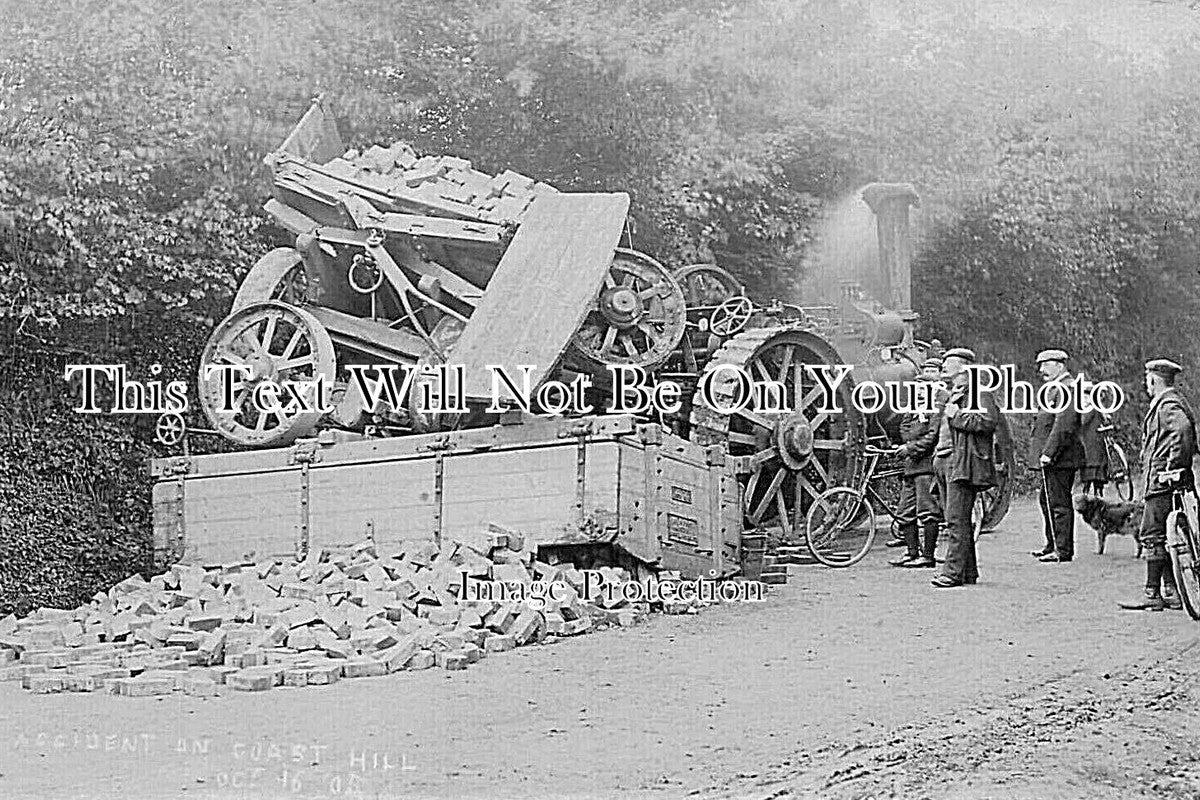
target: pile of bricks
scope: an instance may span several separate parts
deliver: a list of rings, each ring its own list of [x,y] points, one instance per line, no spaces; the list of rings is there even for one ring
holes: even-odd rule
[[[268,561],[211,568],[177,565],[148,581],[133,575],[76,610],[41,609],[22,621],[10,616],[0,621],[0,680],[20,680],[31,692],[100,691],[127,696],[163,695],[178,690],[197,695],[212,695],[224,690],[261,691],[277,686],[304,686],[434,667],[457,671],[491,654],[542,641],[548,636],[569,636],[602,627],[635,625],[645,617],[649,607],[615,600],[583,601],[578,594],[586,576],[572,566],[540,562],[520,534],[492,527],[470,542],[409,542],[393,555],[380,556],[372,543],[313,553],[302,562]],[[465,576],[477,586],[531,586],[557,581],[565,589],[539,607],[527,600],[500,602],[461,597]],[[606,566],[600,570],[610,582],[630,579],[626,571]]]
[[[537,195],[558,191],[551,186],[511,170],[493,175],[474,169],[470,161],[454,156],[419,156],[407,143],[399,142],[389,147],[375,146],[361,152],[353,150],[323,166],[330,173],[361,184],[370,185],[394,197],[440,209],[464,213],[482,221],[499,224],[519,221],[528,206]]]

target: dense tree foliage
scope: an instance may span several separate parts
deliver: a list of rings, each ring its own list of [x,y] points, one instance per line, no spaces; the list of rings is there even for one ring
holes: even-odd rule
[[[459,153],[489,170],[512,168],[567,189],[626,190],[634,196],[634,244],[674,266],[713,258],[738,273],[757,294],[795,300],[822,209],[871,180],[912,180],[923,196],[914,296],[928,335],[974,345],[997,358],[1022,362],[1048,343],[1069,348],[1089,373],[1118,378],[1135,391],[1144,358],[1161,354],[1200,364],[1195,336],[1200,176],[1200,65],[1194,30],[1200,17],[1182,4],[1127,3],[1131,28],[1143,27],[1153,47],[1131,47],[1077,23],[1035,28],[973,13],[948,0],[904,7],[864,0],[443,0],[421,3],[99,0],[0,1],[7,28],[0,40],[0,559],[0,609],[76,599],[144,559],[149,490],[141,460],[153,452],[139,423],[71,414],[61,367],[80,360],[164,364],[166,377],[189,377],[200,345],[224,312],[241,275],[278,237],[258,210],[268,190],[261,158],[277,144],[317,92],[329,93],[353,145],[407,139],[424,151]]]

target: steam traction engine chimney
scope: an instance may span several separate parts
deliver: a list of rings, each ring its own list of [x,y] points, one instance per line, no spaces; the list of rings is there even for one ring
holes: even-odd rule
[[[888,307],[895,309],[911,309],[911,274],[912,240],[910,231],[909,206],[919,206],[919,196],[911,184],[874,183],[864,188],[860,195],[876,216],[881,278],[881,298]]]

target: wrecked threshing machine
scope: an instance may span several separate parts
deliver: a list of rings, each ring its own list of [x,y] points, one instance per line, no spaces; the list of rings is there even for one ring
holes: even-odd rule
[[[243,279],[229,316],[217,325],[201,357],[199,399],[213,431],[245,451],[155,460],[155,544],[159,559],[223,562],[249,557],[304,555],[310,548],[373,538],[380,544],[448,535],[493,523],[519,529],[543,546],[611,545],[642,563],[695,575],[734,576],[758,557],[765,530],[777,530],[784,545],[804,538],[814,510],[839,489],[860,509],[867,494],[888,502],[872,485],[892,470],[875,452],[897,438],[894,414],[858,415],[849,400],[854,380],[911,378],[930,346],[912,339],[912,313],[882,311],[850,286],[836,304],[818,307],[753,303],[733,275],[714,265],[690,265],[672,272],[651,257],[621,245],[630,201],[624,193],[565,193],[511,171],[489,176],[461,158],[420,156],[405,144],[347,152],[325,107],[318,100],[272,155],[273,195],[264,208],[294,239],[294,246],[271,251]],[[636,366],[685,387],[682,412],[669,416],[590,415],[546,420],[515,413],[489,414],[481,401],[491,393],[490,365],[531,365],[530,386],[583,374],[593,377],[596,408],[605,407],[609,364]],[[396,407],[373,404],[348,376],[351,366],[461,364],[470,413],[430,415],[415,400],[416,384]],[[799,402],[786,413],[717,413],[691,396],[704,373],[728,364],[787,385]],[[874,190],[885,273],[907,306],[907,210],[916,193],[885,186]],[[319,379],[332,387],[332,409],[262,412],[251,399],[258,382]],[[805,365],[855,363],[854,376],[840,386],[845,414],[817,414],[814,393],[793,392]],[[205,368],[235,364],[245,377],[229,385]],[[990,501],[989,524],[1007,508],[1006,487]],[[825,562],[840,563],[832,541]]]

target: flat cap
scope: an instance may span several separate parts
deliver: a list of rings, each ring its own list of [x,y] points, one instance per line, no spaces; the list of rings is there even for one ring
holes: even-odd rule
[[[943,353],[943,359],[958,358],[969,363],[975,362],[976,358],[974,351],[964,347],[956,347],[948,350]]]
[[[935,357],[931,357],[924,360],[920,367],[923,369],[941,369],[943,365],[943,361],[942,358]]]
[[[1068,355],[1065,351],[1058,349],[1049,349],[1039,352],[1036,358],[1036,363],[1040,364],[1049,361],[1066,362],[1068,359]]]
[[[1181,366],[1171,360],[1163,358],[1158,358],[1146,362],[1145,369],[1148,372],[1156,372],[1170,376],[1176,375],[1184,370]]]

